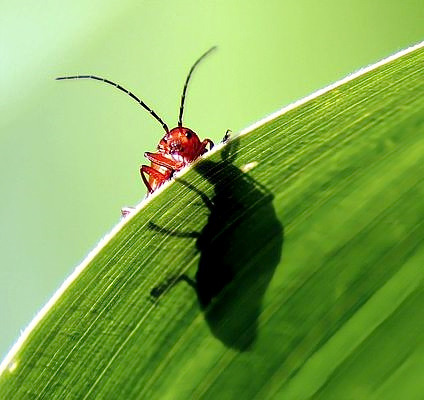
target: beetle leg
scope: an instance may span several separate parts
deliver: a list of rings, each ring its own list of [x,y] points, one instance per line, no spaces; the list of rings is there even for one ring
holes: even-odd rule
[[[166,157],[159,153],[155,153],[145,152],[144,154],[147,159],[152,162],[156,164],[172,170],[178,171],[179,170],[184,166],[184,163],[178,162],[169,158]]]
[[[202,142],[204,145],[205,150],[206,148],[206,147],[209,143],[209,152],[214,146],[214,142],[213,144],[212,140],[208,139],[206,139]]]
[[[207,152],[207,147],[209,144],[209,151],[213,148],[214,144],[210,139],[206,139],[201,142],[200,147],[199,155],[201,155]]]
[[[228,142],[231,136],[232,131],[229,129],[228,128],[221,142],[224,143]]]
[[[140,173],[143,181],[147,188],[149,193],[153,193],[153,190],[145,175],[146,174],[150,176],[159,181],[166,181],[168,178],[164,175],[158,171],[151,167],[144,165],[143,164],[140,168]]]
[[[134,211],[135,209],[135,207],[123,207],[121,210],[121,214],[122,218],[124,218]]]

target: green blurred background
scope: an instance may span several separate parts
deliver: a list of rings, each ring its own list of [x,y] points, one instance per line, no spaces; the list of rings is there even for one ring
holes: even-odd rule
[[[263,1],[111,1],[37,2],[24,0],[15,2],[2,2],[0,20],[0,181],[1,185],[0,208],[1,217],[0,234],[0,357],[4,356],[20,332],[66,277],[106,232],[120,219],[120,206],[136,204],[144,195],[145,189],[139,177],[138,166],[145,162],[142,152],[154,150],[163,132],[158,123],[128,97],[109,86],[92,81],[56,82],[54,77],[71,74],[96,74],[117,81],[144,99],[171,127],[176,124],[181,90],[188,70],[196,58],[212,45],[218,45],[218,50],[201,65],[192,80],[186,103],[185,124],[204,136],[219,141],[227,128],[236,132],[272,112],[360,68],[424,39],[424,9],[422,0],[359,0],[352,2],[331,0]]]

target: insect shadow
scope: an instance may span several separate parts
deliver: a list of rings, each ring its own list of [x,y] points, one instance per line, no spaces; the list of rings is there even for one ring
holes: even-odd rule
[[[196,292],[201,309],[213,335],[228,347],[244,352],[251,349],[258,335],[258,319],[262,309],[263,297],[281,257],[284,232],[283,226],[277,218],[272,202],[274,197],[265,187],[233,164],[237,154],[238,143],[237,139],[228,144],[222,154],[222,162],[205,160],[195,166],[197,172],[213,185],[214,194],[211,199],[194,186],[180,179],[177,181],[197,193],[209,211],[209,216],[206,224],[200,232],[183,232],[169,231],[150,222],[150,229],[174,236],[196,238],[196,247],[200,254],[197,270],[194,279],[186,275],[173,276],[151,291],[151,295],[157,298],[173,285],[183,281],[189,284]]]

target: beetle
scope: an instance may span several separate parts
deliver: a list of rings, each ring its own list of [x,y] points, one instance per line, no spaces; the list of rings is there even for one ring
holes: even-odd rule
[[[155,111],[134,94],[120,85],[110,80],[92,75],[82,75],[58,77],[56,80],[65,80],[88,79],[97,80],[111,85],[124,92],[136,101],[156,119],[162,126],[165,131],[165,134],[158,144],[156,153],[146,152],[143,155],[150,161],[151,165],[142,165],[140,168],[140,174],[149,194],[151,194],[165,182],[171,179],[175,173],[179,171],[205,153],[214,146],[213,142],[209,139],[201,141],[196,133],[192,130],[183,126],[183,116],[186,93],[189,81],[194,70],[201,61],[217,47],[214,46],[208,50],[196,60],[189,71],[183,89],[180,106],[178,123],[177,127],[170,130],[165,122],[157,115]],[[122,212],[124,216],[129,212],[128,209],[123,209]]]

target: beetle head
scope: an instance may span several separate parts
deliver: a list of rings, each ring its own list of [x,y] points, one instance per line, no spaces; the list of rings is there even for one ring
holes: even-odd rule
[[[162,139],[159,143],[158,148],[160,152],[168,154],[172,156],[172,158],[179,162],[189,163],[196,159],[199,155],[199,151],[201,147],[201,141],[195,132],[188,128],[182,127],[176,127],[169,131]]]

